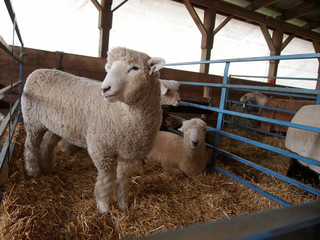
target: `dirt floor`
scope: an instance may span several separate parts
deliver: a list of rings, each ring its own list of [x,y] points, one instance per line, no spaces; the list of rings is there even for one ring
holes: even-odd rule
[[[43,175],[38,178],[29,178],[25,176],[23,168],[23,145],[25,137],[22,126],[10,168],[10,176],[5,186],[0,207],[0,239],[109,239],[126,238],[144,235],[148,235],[158,232],[175,229],[198,223],[207,222],[280,207],[280,205],[224,175],[215,171],[207,171],[195,178],[188,178],[180,176],[170,176],[162,171],[158,165],[152,163],[135,170],[129,180],[130,186],[130,208],[126,211],[119,211],[115,205],[109,214],[99,215],[97,211],[93,191],[97,173],[95,167],[84,149],[71,154],[64,154],[57,148],[56,155],[56,170],[54,174]],[[311,201],[317,199],[317,197],[281,181],[222,156],[218,156],[217,165],[235,174],[282,199],[293,204]],[[220,147],[258,163],[284,175],[288,166],[288,159],[246,144],[222,137]],[[262,136],[250,136],[267,144],[281,146],[283,140]],[[236,129],[229,130],[241,135],[242,132]]]

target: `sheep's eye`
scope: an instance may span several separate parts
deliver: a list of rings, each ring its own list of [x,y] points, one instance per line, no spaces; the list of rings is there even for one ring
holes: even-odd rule
[[[135,66],[134,66],[130,68],[128,72],[134,71],[138,71],[139,69],[139,67]]]

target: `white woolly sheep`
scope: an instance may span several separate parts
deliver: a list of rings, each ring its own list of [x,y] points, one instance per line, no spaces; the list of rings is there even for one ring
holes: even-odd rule
[[[180,96],[178,92],[180,84],[178,81],[172,80],[166,80],[160,79],[161,93],[161,105],[167,105],[178,106],[180,102]]]
[[[205,122],[198,118],[194,118],[183,122],[183,126],[178,130],[184,133],[183,137],[173,133],[162,131],[158,132],[154,145],[151,151],[147,156],[147,160],[151,160],[159,162],[165,171],[171,174],[183,174],[189,177],[198,175],[205,169],[208,159],[205,142],[205,137],[207,130],[207,126]]]
[[[246,103],[258,105],[263,106],[267,103],[268,99],[269,98],[265,95],[258,92],[251,92],[244,95],[240,98],[240,102],[243,102],[245,107],[245,105]],[[261,108],[259,108],[258,112],[259,116],[261,112]]]
[[[304,157],[310,158],[320,162],[320,133],[289,127],[287,132],[285,144],[286,148]],[[313,183],[317,185],[319,182],[320,166],[316,166],[302,161],[298,161],[294,159],[291,159],[289,169],[287,173],[287,176],[302,180],[308,183]],[[291,122],[304,125],[320,128],[320,105],[306,105],[299,110],[294,116]],[[304,168],[300,168],[300,164],[303,166],[307,167],[308,171]]]
[[[122,210],[128,207],[127,178],[130,172],[126,163],[124,168],[123,163],[144,158],[151,149],[160,126],[161,117],[159,72],[165,61],[161,58],[151,58],[146,54],[124,48],[114,48],[109,52],[106,67],[107,75],[103,83],[56,70],[43,69],[37,70],[30,74],[26,82],[21,102],[25,128],[27,134],[25,142],[24,157],[26,174],[30,176],[38,176],[41,171],[49,171],[52,166],[53,148],[62,138],[74,145],[83,148],[87,148],[88,152],[98,171],[98,175],[94,193],[96,198],[99,213],[107,213],[116,193],[116,188],[120,202],[119,206]],[[43,138],[44,143],[38,151]]]
[[[178,92],[180,84],[178,81],[172,80],[168,80],[160,79],[161,97],[161,105],[170,105],[175,106],[179,105],[180,101],[180,96]],[[77,151],[75,150],[79,149],[75,146],[71,144],[64,139],[61,139],[58,144],[60,148],[60,150],[64,153]]]

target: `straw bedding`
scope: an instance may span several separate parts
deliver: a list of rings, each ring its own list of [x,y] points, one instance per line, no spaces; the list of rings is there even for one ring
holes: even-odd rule
[[[126,211],[119,211],[114,205],[109,215],[98,215],[93,192],[94,184],[97,176],[96,169],[84,149],[72,154],[64,154],[56,150],[56,172],[48,175],[43,175],[38,178],[29,178],[24,175],[23,168],[23,143],[25,138],[22,124],[17,145],[10,167],[10,177],[5,187],[0,206],[0,239],[112,239],[134,237],[183,227],[194,224],[222,219],[278,207],[279,205],[235,181],[217,172],[207,172],[195,178],[189,178],[166,175],[157,164],[142,164],[142,167],[135,169],[130,179],[130,209]],[[219,157],[217,164],[225,169],[242,177],[290,203],[294,204],[314,200],[316,197],[273,178],[264,176],[238,164],[230,160]],[[238,155],[245,154],[268,163],[274,154],[258,153],[258,149],[238,144],[226,139],[222,139],[222,145],[232,151],[238,151]],[[268,164],[274,168],[282,174],[286,167],[275,167],[277,164]]]

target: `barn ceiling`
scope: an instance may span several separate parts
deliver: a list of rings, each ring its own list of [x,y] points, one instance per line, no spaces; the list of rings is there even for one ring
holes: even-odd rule
[[[193,7],[202,8],[200,9],[211,8],[216,9],[217,13],[223,15],[258,25],[264,25],[271,29],[278,29],[289,35],[292,35],[307,40],[320,42],[320,0],[189,0]],[[186,1],[184,0],[174,0],[172,1],[183,3]]]

